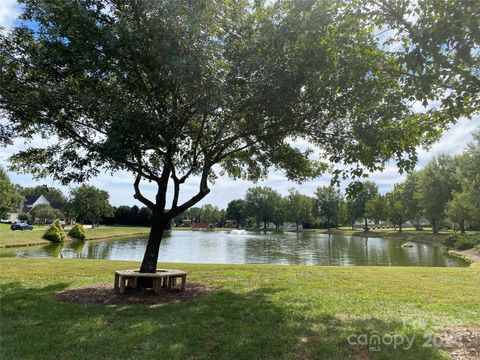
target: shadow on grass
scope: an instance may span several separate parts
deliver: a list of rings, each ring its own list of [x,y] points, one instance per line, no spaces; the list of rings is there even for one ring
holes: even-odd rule
[[[383,359],[443,359],[442,354],[436,349],[423,347],[423,334],[416,334],[411,331],[405,332],[400,321],[386,322],[379,319],[341,319],[333,314],[315,313],[315,308],[305,308],[295,301],[282,302],[276,294],[285,290],[276,288],[259,288],[246,292],[219,290],[194,301],[162,306],[120,306],[84,305],[59,303],[54,300],[54,293],[69,287],[68,283],[58,283],[41,288],[27,288],[16,282],[2,285],[1,331],[1,342],[0,358],[9,359],[136,359],[147,356],[156,359],[212,358],[223,359],[355,359],[355,352],[348,342],[349,335],[371,334],[374,330],[382,336],[401,332],[409,337],[416,335],[412,347],[408,350],[382,344],[379,352],[366,352],[369,357]]]

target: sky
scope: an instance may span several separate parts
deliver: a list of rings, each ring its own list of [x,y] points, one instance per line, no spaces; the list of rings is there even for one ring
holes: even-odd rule
[[[199,205],[209,203],[225,209],[229,201],[243,197],[248,188],[254,186],[268,186],[273,188],[283,195],[287,195],[289,188],[294,188],[306,195],[313,196],[316,187],[330,184],[331,178],[328,174],[317,179],[300,184],[289,181],[281,172],[271,171],[266,180],[256,183],[240,180],[233,180],[227,177],[220,177],[210,186],[211,192]],[[448,154],[453,155],[461,153],[467,143],[471,140],[473,131],[480,130],[480,116],[476,116],[471,120],[461,119],[445,133],[440,140],[429,149],[418,149],[419,160],[416,169],[422,168],[432,158],[441,154]],[[115,206],[124,205],[142,205],[133,198],[133,176],[123,171],[112,174],[104,173],[89,181],[90,185],[109,191],[111,204]],[[369,179],[376,182],[379,187],[381,194],[390,191],[395,183],[399,183],[405,178],[398,173],[395,163],[388,163],[383,172],[372,174]],[[0,0],[0,26],[8,27],[13,25],[19,13],[19,7],[15,0]],[[62,186],[50,179],[43,179],[37,182],[29,174],[17,174],[9,171],[8,174],[12,182],[25,186],[34,186],[39,184],[61,188],[67,195],[71,188]],[[14,144],[5,148],[0,147],[0,166],[8,168],[8,158],[17,151],[25,148],[28,144],[23,140],[17,139]],[[194,178],[181,189],[183,193],[180,200],[185,200],[195,194],[198,186]],[[153,198],[155,194],[155,188],[153,184],[144,183],[141,191],[148,197]],[[344,182],[340,185],[345,188],[349,182]]]

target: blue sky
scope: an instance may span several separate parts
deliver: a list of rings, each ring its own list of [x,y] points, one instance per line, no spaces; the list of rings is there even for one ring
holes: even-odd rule
[[[271,171],[267,179],[256,184],[250,182],[230,179],[226,177],[221,177],[210,187],[212,191],[201,204],[210,203],[224,208],[230,200],[243,197],[248,188],[255,185],[270,186],[285,196],[290,188],[294,187],[306,195],[313,195],[316,187],[329,184],[331,177],[327,175],[300,185],[287,180],[282,173]],[[471,140],[472,131],[480,129],[480,116],[476,116],[472,120],[460,119],[458,123],[450,128],[437,143],[429,149],[419,149],[419,161],[416,168],[421,168],[427,161],[440,154],[458,154],[463,150],[467,142]],[[112,205],[142,205],[133,198],[133,179],[131,175],[125,172],[118,172],[112,175],[105,173],[90,181],[92,185],[109,191]],[[404,177],[399,174],[394,164],[390,162],[382,173],[375,173],[369,178],[377,183],[382,194],[392,189],[394,184],[402,181]],[[0,25],[7,26],[14,24],[19,11],[19,7],[15,0],[0,0]],[[37,183],[30,175],[18,174],[9,172],[10,180],[23,186],[31,186],[39,184],[44,184],[61,188],[68,194],[69,188],[63,187],[49,179],[45,179]],[[23,148],[27,145],[23,140],[17,139],[13,145],[6,148],[0,148],[0,165],[8,167],[8,159],[14,152]],[[196,178],[186,183],[182,190],[183,194],[182,198],[185,200],[195,194],[197,189]],[[143,185],[142,191],[150,198],[154,198],[155,190],[153,185],[148,183]],[[348,183],[343,183],[341,187],[345,187]]]

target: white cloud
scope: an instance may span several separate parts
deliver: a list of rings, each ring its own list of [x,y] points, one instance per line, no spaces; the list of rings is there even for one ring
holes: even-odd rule
[[[465,146],[472,138],[472,133],[477,130],[480,130],[480,116],[475,116],[472,120],[462,119],[459,121],[446,132],[444,134],[438,142],[433,145],[429,150],[419,150],[419,160],[418,165],[421,166],[433,157],[442,154],[456,155],[462,152]]]
[[[20,6],[16,0],[0,0],[0,26],[9,27],[13,25],[21,11]]]

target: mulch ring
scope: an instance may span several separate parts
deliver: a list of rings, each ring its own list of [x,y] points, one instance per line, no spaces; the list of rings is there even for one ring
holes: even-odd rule
[[[158,304],[169,304],[192,300],[196,299],[206,294],[215,290],[215,288],[201,284],[188,282],[185,291],[181,291],[178,289],[164,289],[160,294],[156,294],[151,290],[144,290],[127,288],[126,294],[120,294],[113,288],[112,284],[106,284],[92,285],[84,287],[67,290],[56,293],[56,299],[61,302],[80,304],[124,305],[133,304],[147,305]]]
[[[480,360],[480,326],[476,325],[472,326],[465,326],[453,327],[445,330],[438,335],[442,339],[444,347],[451,355],[454,360]]]

